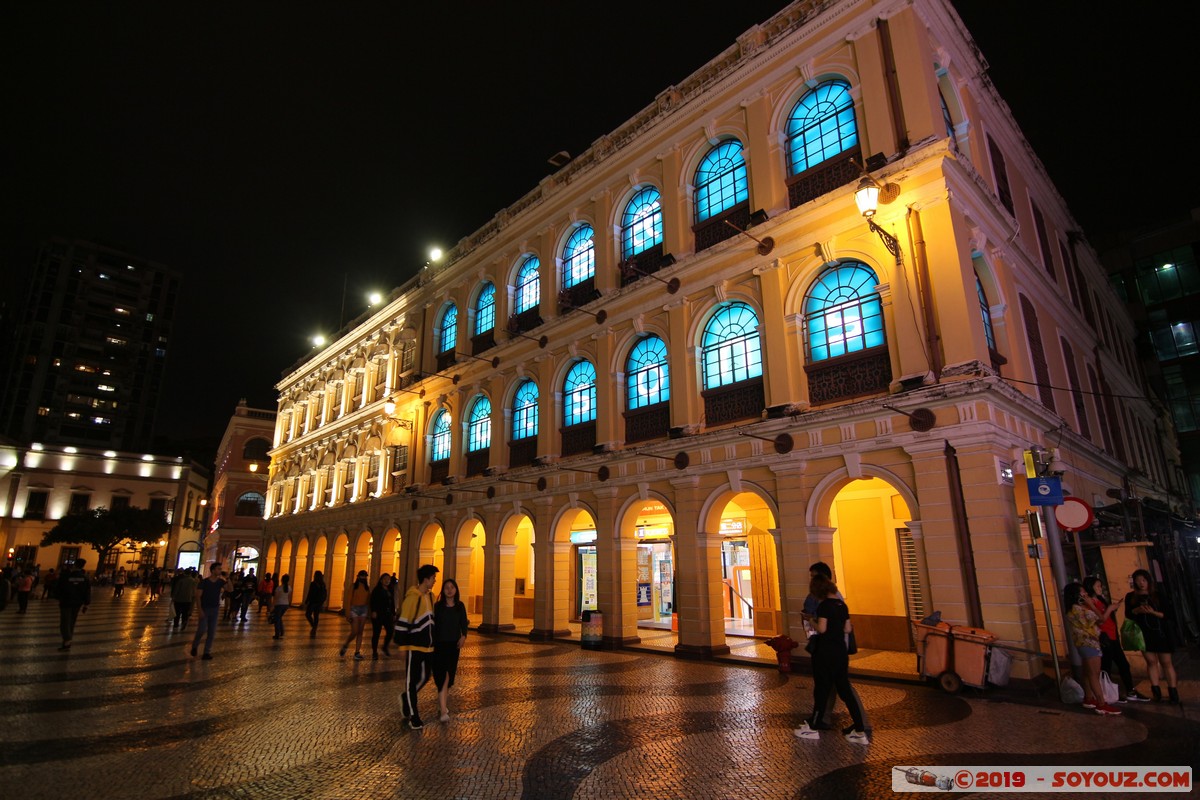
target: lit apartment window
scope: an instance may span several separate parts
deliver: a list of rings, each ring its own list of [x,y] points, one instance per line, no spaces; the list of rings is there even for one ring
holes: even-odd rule
[[[105,384],[98,384],[97,387],[98,390],[108,392],[115,392],[115,387],[111,385]]]
[[[109,418],[98,416],[91,418],[91,421],[96,424],[106,425],[111,424],[111,420]]]
[[[69,412],[65,415],[69,418],[74,419],[80,419],[81,415],[77,412]]]
[[[94,373],[97,371],[96,368],[86,364],[76,364],[74,370],[86,373]]]
[[[122,307],[114,307],[114,312],[118,314],[127,316],[131,314],[130,310]]]
[[[110,337],[106,337],[106,341],[111,344],[122,346],[127,345],[127,340],[116,337],[108,336]]]
[[[38,416],[48,416],[51,410],[47,407],[38,407],[37,412]]]
[[[154,314],[152,313],[147,313],[145,319],[146,317],[146,321],[151,322],[149,321],[154,321]]]

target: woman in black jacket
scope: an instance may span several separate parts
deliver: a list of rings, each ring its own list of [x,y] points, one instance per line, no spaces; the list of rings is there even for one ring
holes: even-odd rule
[[[1132,573],[1133,590],[1126,595],[1124,602],[1126,619],[1133,619],[1142,630],[1145,644],[1143,655],[1146,661],[1153,699],[1161,701],[1160,679],[1166,679],[1170,703],[1180,703],[1180,698],[1177,686],[1177,676],[1172,657],[1175,648],[1171,630],[1170,603],[1155,584],[1149,572],[1144,569],[1139,569]]]
[[[305,597],[305,616],[311,628],[310,638],[316,637],[320,614],[325,605],[327,598],[327,591],[322,572],[318,570],[314,572],[313,577]]]
[[[460,651],[465,641],[469,625],[469,619],[461,599],[457,582],[452,578],[443,579],[441,591],[434,606],[434,634],[433,677],[439,693],[440,721],[445,722],[449,721],[448,704],[448,693],[454,683]]]
[[[382,631],[383,635],[383,652],[386,657],[390,657],[389,646],[395,619],[395,611],[394,598],[390,589],[391,577],[388,573],[382,573],[370,597],[370,616],[372,624],[372,645],[373,659],[378,659],[378,644]]]

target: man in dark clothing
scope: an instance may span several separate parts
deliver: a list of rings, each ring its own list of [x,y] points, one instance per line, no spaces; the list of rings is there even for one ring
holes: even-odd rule
[[[198,626],[190,651],[191,655],[195,658],[201,639],[207,634],[204,653],[201,660],[212,660],[211,651],[219,618],[222,595],[226,581],[222,574],[220,561],[211,563],[209,576],[197,585],[193,606],[198,608],[200,613]]]
[[[70,571],[65,571],[57,581],[56,590],[60,604],[60,631],[62,639],[60,650],[69,650],[72,643],[74,629],[79,613],[84,613],[90,604],[91,588],[90,582],[84,570],[86,562],[84,559],[77,559]]]

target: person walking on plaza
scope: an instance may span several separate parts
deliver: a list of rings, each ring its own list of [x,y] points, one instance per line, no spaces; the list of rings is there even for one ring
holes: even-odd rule
[[[60,631],[62,643],[58,650],[69,650],[72,644],[75,627],[79,613],[85,613],[91,598],[91,583],[85,571],[86,559],[76,559],[71,569],[64,572],[58,580],[57,593],[60,605]]]
[[[389,647],[394,625],[395,615],[394,599],[390,590],[391,576],[386,573],[382,573],[370,596],[370,616],[372,627],[372,659],[379,659],[379,639],[383,633],[383,651],[385,656],[390,656]]]
[[[469,622],[465,607],[461,601],[457,582],[451,578],[445,578],[434,606],[434,647],[432,671],[435,684],[438,690],[441,722],[449,722],[448,700],[449,690],[454,684],[460,652],[466,640]]]
[[[273,638],[277,640],[282,639],[284,635],[283,616],[290,606],[291,598],[290,575],[285,574],[280,578],[278,586],[274,589],[270,617],[274,624],[275,634]]]
[[[305,597],[305,616],[310,626],[310,638],[316,638],[320,614],[326,602],[328,594],[322,571],[318,570],[314,573]]]
[[[114,590],[113,595],[113,599],[121,598],[127,581],[127,573],[124,567],[119,568],[114,576],[113,583]]]
[[[403,714],[412,729],[417,730],[424,727],[418,711],[418,692],[429,681],[434,639],[433,610],[431,591],[439,570],[435,565],[425,564],[417,570],[417,584],[409,588],[402,602],[395,626],[397,643],[400,650],[407,653],[406,666],[406,689],[402,695],[402,706]]]
[[[221,571],[221,562],[215,560],[210,566],[210,575],[197,584],[193,602],[198,608],[199,614],[197,630],[190,649],[191,656],[196,657],[200,640],[206,636],[205,647],[202,660],[212,660],[211,652],[219,618],[222,593],[226,582]]]
[[[172,582],[171,594],[175,612],[172,627],[186,628],[190,617],[197,587],[200,579],[193,567],[178,573]]]
[[[258,614],[265,608],[269,608],[274,590],[275,586],[271,573],[265,573],[259,583],[257,588]]]
[[[1106,703],[1100,681],[1101,653],[1099,638],[1100,619],[1080,583],[1072,582],[1063,588],[1063,606],[1067,611],[1066,619],[1069,627],[1068,634],[1081,659],[1081,682],[1085,694],[1082,706],[1102,715],[1121,715],[1121,711]]]
[[[1148,698],[1139,695],[1135,688],[1129,663],[1121,646],[1114,615],[1115,610],[1121,605],[1121,601],[1109,601],[1104,591],[1104,582],[1098,575],[1086,578],[1083,585],[1094,612],[1099,617],[1099,641],[1101,652],[1101,673],[1108,673],[1114,665],[1117,667],[1124,691],[1124,696],[1117,702],[1147,702]]]
[[[240,579],[240,597],[238,607],[235,611],[235,621],[243,623],[248,622],[248,610],[256,595],[258,581],[253,567],[249,572]]]
[[[42,590],[41,599],[45,600],[49,597],[54,597],[54,590],[58,577],[55,568],[50,568],[42,581]]]
[[[1132,619],[1142,631],[1145,644],[1143,655],[1146,661],[1153,698],[1156,702],[1162,699],[1160,680],[1166,678],[1170,703],[1180,704],[1176,672],[1173,662],[1174,644],[1170,626],[1169,612],[1171,605],[1167,598],[1158,588],[1147,570],[1138,568],[1132,575],[1133,590],[1124,597],[1125,614],[1127,619]]]
[[[351,589],[349,603],[347,607],[346,614],[351,629],[348,637],[341,647],[339,655],[344,656],[351,641],[355,642],[356,651],[353,657],[357,660],[362,660],[361,645],[365,624],[369,616],[371,591],[368,580],[368,573],[364,570],[360,570]]]
[[[12,568],[5,567],[0,570],[0,612],[6,608],[13,590]]]
[[[18,613],[23,615],[27,611],[29,600],[33,590],[34,577],[31,571],[27,567],[17,578],[15,584],[16,596],[18,604]]]
[[[817,574],[810,582],[810,592],[819,601],[815,611],[816,644],[811,656],[814,684],[813,712],[810,718],[794,731],[797,737],[804,739],[818,739],[820,730],[829,728],[821,719],[830,692],[835,690],[847,708],[852,718],[852,725],[842,731],[850,743],[867,745],[871,742],[866,732],[862,707],[850,684],[848,675],[849,659],[845,637],[852,631],[847,604],[839,598],[836,584],[823,574]]]

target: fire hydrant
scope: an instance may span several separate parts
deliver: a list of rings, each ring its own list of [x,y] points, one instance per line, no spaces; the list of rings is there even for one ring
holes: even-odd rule
[[[791,665],[792,651],[799,646],[799,643],[788,636],[781,634],[765,640],[765,644],[775,650],[777,656],[779,671],[785,673],[790,673],[792,669]]]

